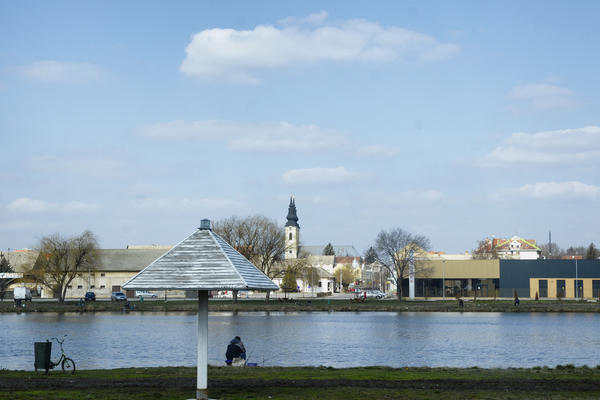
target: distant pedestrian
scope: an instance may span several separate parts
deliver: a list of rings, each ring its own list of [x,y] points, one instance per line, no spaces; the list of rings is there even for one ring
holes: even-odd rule
[[[227,348],[226,353],[226,364],[236,366],[244,365],[246,358],[246,350],[244,345],[239,336],[235,336],[230,342]]]
[[[519,298],[517,297],[515,297],[514,302],[514,304],[515,306],[519,306],[520,302]]]

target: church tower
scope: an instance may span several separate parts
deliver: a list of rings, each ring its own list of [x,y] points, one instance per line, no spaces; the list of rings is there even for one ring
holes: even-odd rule
[[[285,225],[285,240],[286,246],[285,255],[285,259],[294,259],[298,257],[299,247],[299,233],[300,227],[298,224],[298,219],[296,211],[295,198],[292,194],[290,198],[290,203],[288,209],[287,222]]]

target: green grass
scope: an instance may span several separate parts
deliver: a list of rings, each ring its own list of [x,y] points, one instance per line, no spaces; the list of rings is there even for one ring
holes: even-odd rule
[[[29,400],[33,399],[64,400],[98,400],[102,399],[121,400],[142,400],[165,399],[188,399],[194,395],[188,390],[171,390],[167,389],[143,391],[131,389],[127,390],[120,389],[116,390],[107,389],[103,390],[94,389],[76,390],[38,390],[15,392],[8,394],[4,394],[0,392],[0,399],[13,400]]]
[[[466,398],[487,399],[593,399],[600,398],[600,367],[575,367],[568,365],[555,368],[538,367],[529,369],[433,368],[403,368],[371,367],[338,369],[325,367],[251,368],[209,367],[209,394],[211,398],[234,399],[332,399],[347,400],[371,398],[376,399],[462,399]],[[187,367],[166,367],[162,368],[137,368],[77,371],[76,375],[66,375],[61,372],[52,371],[46,376],[27,371],[0,370],[0,387],[13,385],[11,392],[0,390],[0,399],[158,399],[185,399],[193,397],[196,369]],[[36,380],[39,388],[33,388],[27,383]],[[400,387],[386,387],[385,381]],[[53,389],[40,389],[39,386],[47,386]],[[413,387],[403,387],[402,381]],[[576,385],[588,385],[583,389]],[[512,390],[505,389],[508,384]]]

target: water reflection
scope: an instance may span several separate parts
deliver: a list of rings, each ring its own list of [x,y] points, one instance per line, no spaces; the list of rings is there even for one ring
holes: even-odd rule
[[[238,335],[244,339],[250,360],[261,365],[296,366],[317,365],[344,367],[372,365],[403,366],[509,367],[554,366],[558,364],[594,365],[598,363],[595,356],[600,350],[600,339],[596,333],[599,326],[598,314],[518,313],[408,313],[262,312],[244,313],[221,312],[209,314],[209,363],[222,366],[226,346],[231,337]],[[82,369],[145,366],[194,365],[196,360],[196,328],[197,318],[195,313],[64,313],[1,314],[3,344],[0,348],[0,368],[33,369],[33,342],[69,333],[64,349]]]

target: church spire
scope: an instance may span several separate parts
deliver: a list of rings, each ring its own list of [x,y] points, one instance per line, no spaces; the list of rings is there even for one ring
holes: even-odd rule
[[[299,228],[298,221],[297,213],[295,203],[295,196],[292,194],[290,197],[290,203],[288,209],[287,222],[285,226],[288,227],[288,226],[295,227]]]

